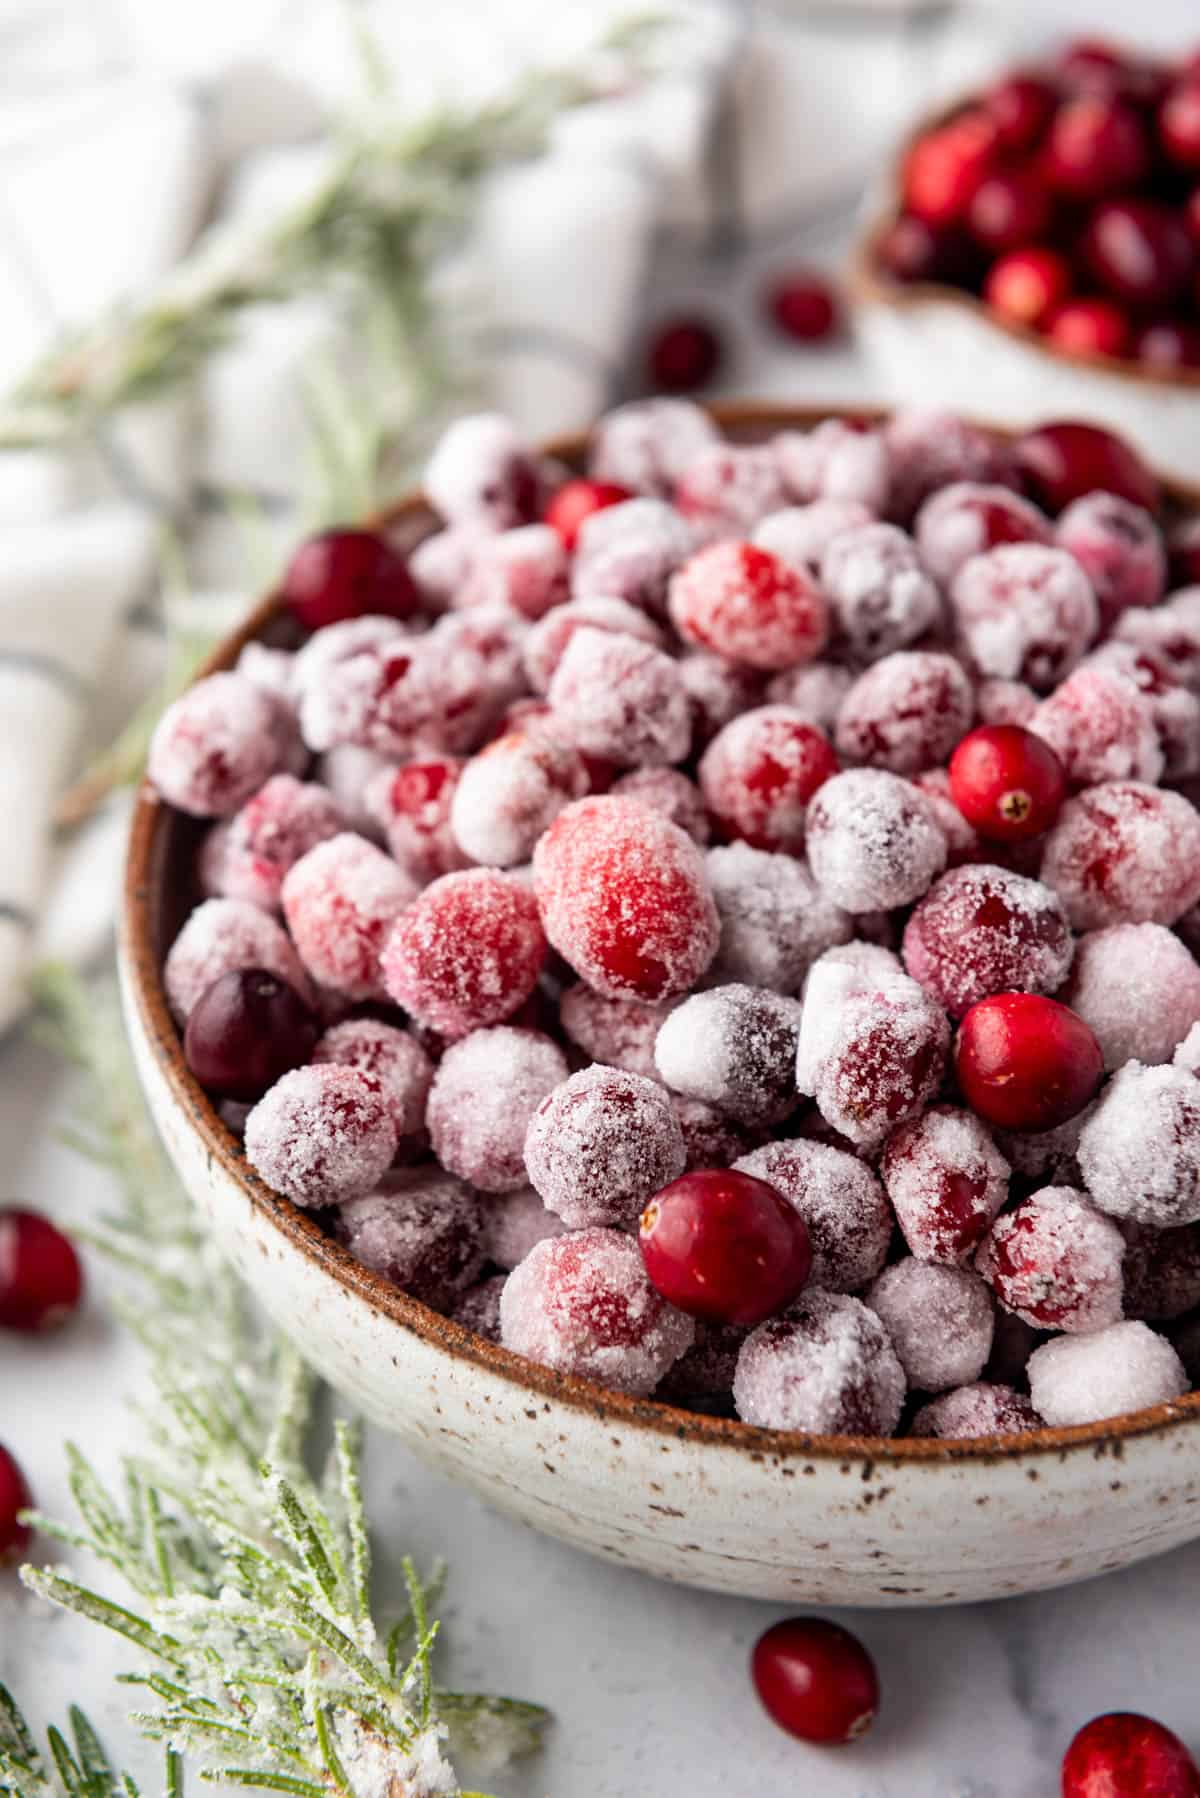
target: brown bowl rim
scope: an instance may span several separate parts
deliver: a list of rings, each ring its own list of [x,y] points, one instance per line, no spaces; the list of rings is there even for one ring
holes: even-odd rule
[[[639,1428],[667,1438],[740,1451],[757,1460],[853,1463],[862,1467],[967,1461],[984,1463],[1089,1451],[1096,1457],[1120,1453],[1123,1442],[1200,1418],[1200,1390],[1172,1402],[1085,1425],[968,1439],[820,1435],[766,1428],[677,1408],[657,1399],[632,1397],[576,1376],[556,1372],[489,1341],[413,1299],[358,1262],[306,1214],[268,1186],[246,1162],[242,1145],[221,1121],[212,1103],[185,1065],[180,1037],[168,1008],[155,947],[157,893],[150,880],[159,835],[172,813],[143,779],[135,803],[126,862],[120,932],[121,951],[133,1004],[175,1103],[190,1119],[209,1156],[293,1250],[378,1314],[458,1361],[476,1365],[534,1398],[561,1403],[612,1425]],[[752,402],[731,402],[706,408],[721,427],[734,437],[808,426],[838,412],[863,417],[884,417],[883,409],[854,406],[799,407]],[[274,590],[219,644],[193,678],[227,669],[282,611],[281,595]],[[384,525],[430,513],[422,495],[414,492],[384,509],[373,522]],[[587,443],[586,433],[550,443],[546,453],[567,461],[579,458]],[[1200,507],[1200,491],[1165,482],[1167,494]],[[992,425],[982,426],[998,436],[1012,435]]]

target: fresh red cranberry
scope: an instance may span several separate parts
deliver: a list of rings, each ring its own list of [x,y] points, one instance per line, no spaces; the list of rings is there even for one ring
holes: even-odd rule
[[[752,1654],[752,1677],[760,1700],[775,1723],[792,1735],[817,1744],[842,1745],[858,1739],[871,1728],[880,1704],[879,1682],[873,1659],[860,1641],[844,1628],[824,1618],[800,1617],[780,1621],[758,1639]]]
[[[1030,167],[1000,170],[986,177],[976,189],[967,212],[967,223],[974,236],[988,249],[998,253],[1016,248],[1041,237],[1050,224],[1052,209],[1051,197],[1037,172]]]
[[[983,291],[986,302],[1010,322],[1027,326],[1036,325],[1062,304],[1071,288],[1071,270],[1064,257],[1052,250],[1033,248],[1012,251],[994,263],[985,281]]]
[[[1018,1132],[1038,1132],[1055,1128],[1077,1114],[1092,1099],[1103,1073],[1103,1055],[1093,1032],[1075,1012],[1051,999],[1034,994],[1011,992],[990,996],[973,1005],[962,1020],[956,1048],[956,1070],[960,1087],[969,1105],[989,1123]]]
[[[1094,210],[1080,243],[1083,259],[1101,285],[1118,299],[1141,310],[1169,307],[1185,290],[1194,267],[1195,257],[1192,245],[1176,210],[1152,199],[1129,198],[1109,201]]]
[[[420,598],[405,561],[379,534],[368,530],[344,529],[327,531],[307,540],[295,551],[282,580],[282,597],[303,627],[311,632],[367,613],[405,619],[417,610]]]
[[[1056,190],[1076,200],[1097,199],[1139,183],[1149,166],[1149,148],[1146,131],[1136,111],[1124,100],[1104,94],[1085,94],[1065,102],[1058,110],[1049,133],[1043,165],[1047,179]]]
[[[59,1325],[78,1308],[83,1290],[83,1277],[79,1259],[71,1242],[51,1221],[36,1212],[18,1207],[0,1209],[0,1327],[31,1334]]]
[[[1035,428],[1018,439],[1016,446],[1017,461],[1038,502],[1055,514],[1086,493],[1098,490],[1114,493],[1155,513],[1161,503],[1157,482],[1137,452],[1124,439],[1095,425],[1072,421],[1055,421]]]
[[[982,104],[996,130],[1000,148],[1007,154],[1017,154],[1032,148],[1050,121],[1058,101],[1057,90],[1051,82],[1038,74],[1017,72],[998,81],[983,97]]]
[[[1200,169],[1200,78],[1193,77],[1179,83],[1168,92],[1158,112],[1158,129],[1160,141],[1168,157],[1177,165],[1190,171]]]
[[[31,1494],[20,1468],[8,1450],[0,1444],[0,1566],[19,1560],[26,1552],[32,1538],[32,1531],[19,1521],[20,1514],[31,1506]]]
[[[639,1239],[648,1277],[658,1292],[675,1307],[708,1323],[753,1326],[788,1306],[805,1286],[812,1268],[812,1250],[806,1225],[798,1211],[772,1186],[751,1175],[730,1170],[709,1170],[684,1174],[653,1197],[640,1219]]]
[[[828,280],[819,272],[795,270],[778,279],[770,288],[766,296],[767,308],[775,324],[784,334],[801,342],[821,341],[833,333],[838,323],[837,302]]]
[[[920,138],[909,151],[904,170],[903,188],[906,207],[933,226],[946,226],[964,218],[977,187],[994,162],[997,145],[996,127],[984,112],[970,111]]]
[[[1038,837],[1053,825],[1066,795],[1066,780],[1062,764],[1053,749],[1033,732],[1015,724],[978,727],[961,740],[950,759],[950,790],[957,808],[982,837],[1001,842],[1018,842]]]
[[[721,340],[711,324],[700,318],[680,318],[663,323],[653,335],[647,351],[647,374],[652,387],[661,393],[684,393],[703,386],[714,376],[722,358]]]
[[[1062,1798],[1200,1798],[1200,1774],[1195,1761],[1178,1737],[1159,1722],[1139,1714],[1115,1712],[1096,1717],[1077,1732],[1062,1761]]]
[[[1070,355],[1100,355],[1121,357],[1129,346],[1129,324],[1124,314],[1115,303],[1101,299],[1081,299],[1067,302],[1055,310],[1044,323],[1046,338],[1059,349]]]
[[[1200,367],[1200,325],[1181,319],[1154,320],[1139,328],[1133,339],[1131,350],[1134,357],[1148,367],[1166,371]]]
[[[555,530],[567,550],[573,550],[583,523],[595,513],[635,497],[631,490],[615,483],[579,478],[568,481],[555,492],[544,512],[544,522]]]
[[[964,233],[954,228],[938,229],[913,214],[904,213],[889,225],[877,242],[876,254],[881,267],[896,280],[906,283],[937,282],[969,286],[974,284],[978,276],[979,250]]]
[[[307,1062],[321,1030],[312,1012],[292,987],[262,968],[227,971],[208,987],[189,1014],[184,1039],[184,1052],[189,1068],[205,1088],[231,1098],[249,1101],[259,1098],[283,1074]]]

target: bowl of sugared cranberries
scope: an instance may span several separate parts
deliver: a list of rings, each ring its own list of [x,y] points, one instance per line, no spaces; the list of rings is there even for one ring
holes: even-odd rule
[[[1200,950],[1200,497],[1158,476],[1115,435],[1074,418],[1013,435],[944,412],[845,417],[661,398],[624,405],[582,438],[537,451],[494,415],[461,419],[434,450],[424,491],[372,522],[300,546],[281,583],[158,723],[133,826],[121,953],[129,1029],[153,1115],[217,1242],[306,1357],[358,1407],[495,1504],[586,1549],[666,1577],[758,1596],[849,1603],[952,1602],[1034,1589],[1112,1569],[1195,1535],[1200,1480]]]
[[[887,194],[857,249],[851,285],[864,341],[887,370],[892,394],[929,404],[956,403],[966,391],[988,415],[1017,428],[1031,423],[1032,410],[1106,423],[1183,479],[1200,480],[1200,66],[1194,52],[1171,62],[1119,47],[1089,43],[1005,72],[917,128],[894,159]]]

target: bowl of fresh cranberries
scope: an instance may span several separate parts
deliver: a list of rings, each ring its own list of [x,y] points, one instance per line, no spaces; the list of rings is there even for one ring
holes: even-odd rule
[[[1106,424],[1181,478],[1200,481],[1200,53],[1165,61],[1091,40],[1072,43],[1050,60],[1012,69],[917,128],[896,159],[889,192],[858,248],[853,277],[864,339],[887,369],[894,394],[940,405],[969,390],[988,415],[1020,429],[1049,411]]]
[[[949,414],[838,417],[661,399],[629,404],[542,456],[493,415],[459,420],[433,452],[423,491],[371,526],[317,537],[157,726],[133,826],[121,954],[129,1029],[153,1115],[220,1245],[308,1358],[364,1411],[496,1504],[585,1548],[667,1577],[750,1594],[852,1603],[954,1602],[1082,1579],[1184,1541],[1200,1522],[1200,744],[1200,568],[1189,493],[1154,476],[1129,444],[1077,420],[1010,436]]]

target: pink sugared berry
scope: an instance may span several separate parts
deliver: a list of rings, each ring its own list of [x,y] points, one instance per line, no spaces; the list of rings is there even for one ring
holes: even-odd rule
[[[473,869],[447,875],[429,885],[399,916],[385,942],[379,964],[382,982],[388,996],[428,1027],[455,1038],[511,1017],[532,993],[546,954],[546,941],[533,895],[514,879],[491,869]]]
[[[950,792],[959,810],[980,836],[1001,843],[1023,842],[1042,835],[1055,823],[1066,795],[1066,779],[1060,759],[1045,739],[1018,724],[990,723],[971,731],[956,747],[949,763]]]
[[[1072,933],[1060,901],[1048,886],[996,866],[974,864],[947,871],[915,907],[904,932],[903,956],[906,969],[955,1019],[961,1019],[973,1004],[991,994],[1009,992],[1055,992],[1067,976],[1073,953]]]
[[[827,279],[817,272],[798,270],[776,279],[765,294],[765,301],[770,317],[781,332],[799,342],[817,342],[832,336],[838,324],[837,302]]]
[[[941,616],[942,603],[935,583],[923,566],[913,540],[892,523],[872,523],[840,532],[830,541],[820,561],[820,579],[829,602],[835,640],[855,662],[868,662],[906,647],[930,630]]]
[[[78,1256],[69,1238],[41,1213],[21,1207],[0,1207],[0,1328],[31,1334],[59,1326],[79,1307],[85,1286]],[[3,1530],[0,1526],[0,1557],[2,1553]]]
[[[976,706],[981,725],[1027,725],[1038,703],[1038,696],[1023,682],[1001,679],[986,679],[979,682],[976,691]]]
[[[425,490],[433,506],[447,521],[497,532],[530,522],[537,517],[541,504],[541,483],[536,462],[507,419],[497,414],[478,414],[455,420],[440,437],[425,471]]]
[[[469,573],[451,602],[465,610],[478,606],[501,606],[527,620],[536,621],[568,597],[568,557],[559,534],[547,524],[530,524],[482,537],[474,552]]]
[[[434,1075],[425,1115],[434,1153],[445,1168],[480,1191],[509,1192],[526,1185],[525,1144],[528,1125],[541,1103],[568,1078],[568,1064],[558,1045],[537,1031],[501,1026],[475,1031],[447,1049]]]
[[[812,1250],[812,1285],[834,1292],[858,1291],[876,1277],[882,1268],[891,1242],[893,1221],[885,1193],[871,1169],[857,1157],[831,1145],[802,1138],[767,1143],[745,1155],[734,1164],[736,1171],[766,1182],[786,1199],[804,1221]]]
[[[147,776],[162,798],[179,809],[197,817],[222,817],[233,813],[258,790],[283,761],[275,701],[243,675],[229,672],[211,675],[189,688],[164,711],[155,729],[147,756]]]
[[[383,766],[366,783],[365,804],[385,835],[391,857],[416,881],[422,884],[468,865],[468,859],[455,840],[449,820],[456,789],[466,763],[459,757],[439,756],[410,761],[399,767]]]
[[[788,497],[794,501],[813,502],[821,501],[863,507],[874,517],[882,513],[888,504],[892,476],[891,459],[883,432],[854,419],[829,417],[808,431],[785,430],[777,434],[770,445]]]
[[[547,695],[556,728],[565,740],[585,752],[631,767],[679,762],[687,755],[692,731],[690,706],[675,659],[636,636],[584,625],[572,632],[551,679]]]
[[[395,1124],[401,1150],[409,1154],[423,1143],[426,1105],[435,1069],[430,1056],[412,1034],[376,1019],[356,1016],[331,1025],[319,1039],[311,1055],[314,1065],[332,1064],[359,1069],[378,1080],[385,1104]]]
[[[761,851],[740,840],[711,850],[707,858],[709,880],[720,919],[721,940],[713,975],[782,993],[797,993],[810,965],[824,951],[851,938],[851,918],[822,894],[805,862],[792,854]]]
[[[805,1286],[813,1262],[808,1233],[799,1213],[768,1184],[751,1176],[727,1169],[686,1173],[657,1193],[640,1216],[639,1240],[646,1272],[656,1290],[670,1303],[687,1314],[711,1323],[751,1327],[790,1304]]]
[[[660,1027],[671,1009],[670,1005],[647,1004],[633,999],[607,997],[581,982],[567,988],[560,999],[560,1022],[565,1035],[593,1061],[657,1080],[658,1076],[654,1056],[654,1047]]]
[[[1050,1186],[1039,1190],[997,1219],[977,1258],[977,1266],[1003,1305],[1035,1328],[1079,1332],[1104,1328],[1122,1317],[1122,1262],[1126,1245],[1119,1229],[1080,1192],[1066,1186]]]
[[[576,599],[551,611],[530,630],[523,648],[524,669],[531,685],[538,694],[547,692],[557,668],[575,632],[583,627],[635,636],[655,648],[663,647],[663,633],[644,611],[624,599],[601,594],[590,598]]]
[[[682,1135],[665,1091],[656,1081],[595,1063],[556,1086],[532,1114],[525,1141],[525,1161],[529,1179],[549,1207],[573,1228],[597,1225],[631,1226],[651,1196],[683,1172],[686,1158]]]
[[[806,837],[811,870],[828,899],[850,912],[886,910],[909,903],[925,892],[946,863],[946,843],[929,800],[908,782],[885,770],[861,769],[837,774],[824,783],[808,809]]]
[[[572,567],[572,600],[618,597],[657,618],[664,614],[669,580],[695,548],[695,531],[674,507],[660,499],[644,497],[609,507],[583,521]]]
[[[775,1624],[758,1639],[752,1655],[752,1677],[760,1700],[774,1722],[800,1740],[821,1744],[845,1744],[861,1738],[873,1724],[880,1702],[878,1677],[871,1656],[856,1636],[825,1618],[793,1618]]]
[[[899,973],[874,978],[847,967],[824,964],[813,970],[807,983],[797,1064],[797,1083],[800,1091],[813,1097],[825,1121],[856,1145],[868,1150],[880,1146],[893,1129],[923,1109],[941,1084],[950,1040],[946,1015],[917,982]]]
[[[1060,896],[1074,929],[1085,930],[1119,923],[1151,921],[1171,926],[1200,899],[1200,815],[1185,797],[1128,779],[1092,787],[1066,803],[1048,839],[1041,873]]]
[[[942,763],[970,725],[973,713],[972,683],[954,656],[927,651],[906,651],[885,656],[871,665],[848,690],[838,714],[835,740],[839,755],[848,760],[908,775]]]
[[[909,1250],[920,1261],[952,1266],[970,1259],[1008,1198],[1009,1166],[980,1119],[971,1113],[946,1105],[937,1105],[898,1128],[887,1140],[879,1171]]]
[[[475,1192],[437,1167],[426,1165],[387,1174],[372,1191],[341,1203],[334,1223],[335,1233],[357,1260],[432,1309],[445,1313],[477,1278],[484,1264],[484,1207]]]
[[[1166,780],[1181,780],[1200,772],[1200,695],[1182,685],[1174,672],[1154,649],[1113,637],[1092,652],[1081,667],[1103,669],[1130,683],[1147,702],[1157,732],[1164,766],[1163,773]]]
[[[418,591],[403,557],[378,532],[362,529],[334,529],[309,539],[295,552],[283,576],[281,590],[284,601],[305,631],[314,632],[330,625],[367,614],[406,619],[418,609]]]
[[[32,1530],[20,1521],[21,1514],[33,1504],[30,1491],[20,1467],[10,1452],[0,1443],[0,1568],[18,1562],[27,1551],[32,1539]]]
[[[1055,1128],[1083,1109],[1094,1094],[1103,1073],[1101,1049],[1089,1027],[1075,1013],[1052,999],[1030,993],[1010,992],[983,998],[967,1012],[960,1027],[956,1050],[956,1073],[967,1103],[987,1121],[1011,1130],[1037,1132]]]
[[[191,913],[167,954],[163,970],[163,982],[171,1012],[177,1023],[184,1024],[196,1001],[223,975],[233,970],[264,970],[295,990],[307,1003],[312,997],[312,985],[289,937],[274,917],[245,900],[219,898],[206,900]]]
[[[720,434],[712,418],[697,403],[681,398],[658,397],[628,403],[605,414],[595,426],[590,450],[589,475],[597,481],[620,484],[640,494],[668,497],[684,468],[700,451],[718,440]]]
[[[1115,1073],[1081,1129],[1077,1157],[1088,1190],[1098,1205],[1110,1215],[1160,1230],[1200,1221],[1200,1082],[1187,1068],[1177,1065],[1144,1066],[1133,1060]]]
[[[939,1396],[921,1408],[912,1419],[911,1434],[917,1437],[933,1437],[946,1440],[966,1440],[1027,1433],[1042,1426],[1042,1421],[1027,1397],[1008,1385],[988,1382],[976,1382]]]
[[[1150,1066],[1168,1062],[1200,1017],[1200,966],[1180,938],[1160,924],[1145,922],[1112,926],[1084,934],[1078,941],[1069,980],[1062,992],[1063,1000],[1089,1024],[1101,1046],[1107,1071],[1114,1071],[1133,1059]]]
[[[712,324],[701,318],[680,318],[666,321],[657,328],[646,350],[646,370],[650,385],[659,392],[666,394],[686,393],[703,386],[714,376],[722,358],[721,339]]]
[[[1029,729],[1048,743],[1055,752],[1073,791],[1107,781],[1131,780],[1154,784],[1163,772],[1164,754],[1151,702],[1136,685],[1105,667],[1093,664],[1079,667],[1042,701],[1030,720]]]
[[[697,553],[671,581],[670,614],[684,640],[741,664],[770,672],[812,660],[821,651],[829,631],[826,601],[812,577],[753,544],[733,540],[717,543]]]
[[[970,559],[959,570],[950,588],[951,609],[961,649],[980,676],[1022,680],[1040,692],[1050,691],[1081,658],[1096,637],[1099,621],[1097,602],[1089,580],[1069,553],[1039,543],[1008,544]]]
[[[1101,626],[1107,631],[1122,612],[1130,608],[1156,606],[1162,598],[1166,584],[1167,565],[1163,537],[1151,512],[1111,492],[1093,492],[1073,501],[1060,516],[1056,529],[1056,543],[1075,557],[1091,581],[1100,609]]]
[[[632,489],[613,482],[577,478],[568,481],[555,492],[546,507],[543,517],[545,523],[555,530],[566,549],[573,550],[583,521],[596,512],[634,497]]]
[[[819,498],[804,504],[792,505],[767,515],[754,529],[752,540],[757,546],[775,555],[788,564],[816,574],[830,542],[843,531],[860,528],[873,522],[874,515],[867,506],[854,499],[829,499]]]
[[[728,984],[692,994],[671,1012],[660,1028],[654,1053],[658,1074],[674,1092],[706,1102],[750,1126],[777,1124],[799,1107],[795,1081],[795,1062],[802,1007],[797,1000],[755,987]]]
[[[878,1316],[856,1298],[810,1287],[782,1316],[768,1320],[750,1334],[739,1353],[733,1388],[736,1411],[743,1420],[761,1427],[840,1435],[891,1434],[898,1423],[907,1387],[903,1370]]]
[[[415,881],[373,844],[350,832],[326,839],[293,865],[282,884],[283,913],[305,968],[314,980],[357,1001],[387,997],[380,973],[380,955],[393,923],[418,894]]]
[[[568,1226],[544,1202],[532,1186],[525,1185],[511,1192],[491,1196],[486,1208],[484,1242],[487,1258],[506,1271],[515,1269],[539,1241],[566,1233]]]
[[[958,481],[937,490],[926,499],[914,521],[913,534],[923,566],[942,584],[947,586],[962,565],[973,556],[1011,542],[1049,542],[1053,539],[1051,522],[1033,504],[1005,486]]]
[[[206,893],[251,901],[267,910],[279,909],[282,881],[293,864],[317,844],[349,828],[335,798],[323,784],[301,782],[291,774],[283,773],[272,776],[236,814],[211,832],[202,850],[200,872]]]
[[[567,804],[588,792],[588,775],[581,754],[543,732],[510,731],[484,748],[465,765],[455,785],[450,806],[449,826],[464,860],[495,867],[511,867],[528,862],[538,838]]]
[[[701,847],[706,847],[710,836],[709,820],[702,795],[696,783],[676,768],[644,765],[617,779],[609,790],[613,796],[632,799],[667,819],[685,832]]]
[[[246,1121],[245,1142],[247,1159],[268,1184],[303,1208],[320,1208],[368,1193],[391,1163],[397,1144],[396,1125],[379,1081],[359,1069],[338,1065],[300,1067],[282,1076],[257,1103]]]
[[[987,1363],[993,1339],[994,1306],[985,1281],[964,1268],[927,1263],[910,1256],[884,1269],[865,1294],[865,1302],[882,1319],[911,1389],[938,1393],[976,1381]]]
[[[785,706],[765,706],[744,712],[724,727],[707,747],[699,765],[698,780],[708,809],[723,836],[762,849],[798,853],[803,844],[809,804],[821,786],[839,771],[838,759],[827,738],[798,711]]]
[[[1135,1713],[1113,1712],[1096,1717],[1077,1732],[1064,1755],[1061,1774],[1062,1798],[1157,1798],[1200,1798],[1200,1768],[1179,1738],[1158,1721]]]
[[[283,1074],[307,1061],[320,1031],[314,1013],[292,986],[262,968],[228,970],[203,992],[189,1012],[184,1037],[184,1053],[189,1069],[208,1091],[241,1101],[256,1100]]]
[[[1096,425],[1074,421],[1054,421],[1034,428],[1019,439],[1016,448],[1018,463],[1039,504],[1054,515],[1063,511],[1071,502],[1097,490],[1117,494],[1133,504],[1156,514],[1160,503],[1158,484],[1137,452],[1124,439]]]

